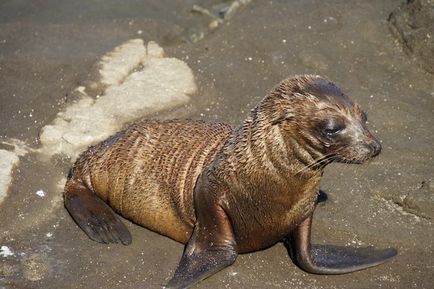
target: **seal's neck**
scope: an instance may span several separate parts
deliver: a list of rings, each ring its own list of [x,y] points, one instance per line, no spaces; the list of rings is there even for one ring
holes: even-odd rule
[[[281,127],[273,124],[274,113],[270,112],[270,105],[264,104],[266,99],[251,111],[248,118],[243,122],[241,126],[234,130],[231,136],[224,145],[221,155],[220,161],[222,165],[234,172],[255,173],[259,171],[266,177],[270,174],[285,177],[300,174],[300,177],[305,178],[320,174],[318,167],[314,166],[315,159],[303,143],[298,140],[296,135],[289,132],[282,132]]]

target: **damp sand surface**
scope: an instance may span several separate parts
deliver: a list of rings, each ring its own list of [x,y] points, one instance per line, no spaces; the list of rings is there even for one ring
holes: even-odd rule
[[[0,195],[0,288],[160,288],[173,274],[183,250],[182,245],[124,220],[134,237],[131,246],[97,244],[88,239],[74,223],[62,205],[62,186],[69,167],[79,147],[122,126],[135,118],[187,118],[227,122],[236,126],[272,86],[287,76],[308,73],[324,75],[333,81],[368,111],[370,126],[382,142],[383,151],[379,158],[363,166],[331,165],[326,170],[322,184],[329,197],[326,203],[318,207],[314,220],[314,242],[356,246],[396,247],[400,253],[392,261],[377,267],[342,276],[320,276],[305,273],[293,265],[283,245],[279,244],[263,251],[239,256],[235,264],[199,284],[194,288],[432,288],[434,261],[433,247],[434,177],[434,76],[419,68],[416,62],[407,56],[390,33],[387,21],[389,14],[402,2],[397,0],[352,2],[344,1],[156,1],[91,1],[25,1],[11,0],[0,3],[0,138],[2,191]],[[150,103],[125,106],[126,114],[119,114],[119,101],[110,91],[122,94],[122,85],[149,85],[137,80],[151,68],[156,76],[159,65],[150,65],[138,55],[133,62],[119,60],[124,66],[114,74],[104,73],[104,57],[115,55],[116,48],[131,41],[147,49],[150,40],[164,50],[164,57],[178,64],[187,79],[195,78],[188,88],[172,87],[177,93],[176,103],[154,102],[152,109],[140,109]],[[50,138],[49,147],[44,139],[44,131],[63,122],[71,134]],[[87,105],[88,116],[80,122],[81,113],[73,113],[77,103]],[[100,115],[94,112],[94,103],[106,103]],[[100,129],[96,132],[86,127],[93,118]]]

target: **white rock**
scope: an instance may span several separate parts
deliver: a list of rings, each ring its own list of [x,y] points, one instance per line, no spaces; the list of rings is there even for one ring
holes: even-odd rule
[[[19,159],[18,155],[14,152],[9,151],[5,150],[0,150],[0,204],[6,196],[8,189],[12,179],[11,175],[13,170],[14,166],[18,164],[19,160]]]
[[[143,43],[143,39],[132,39],[121,45],[117,47],[111,52],[102,57],[100,64],[101,69],[99,70],[101,77],[101,82],[106,85],[116,85],[120,83],[137,65],[139,63],[146,58],[146,49]]]
[[[106,91],[106,95],[100,98],[96,101],[96,105],[113,116],[117,120],[123,122],[129,121],[139,116],[157,112],[157,111],[174,107],[189,101],[189,94],[196,92],[196,87],[192,73],[188,66],[183,62],[174,58],[149,58],[144,64],[144,69],[140,71],[132,73],[121,85],[109,87]]]
[[[96,100],[84,94],[82,98],[59,113],[53,122],[43,128],[40,137],[42,145],[42,152],[50,156],[58,153],[62,153],[74,158],[89,145],[102,140],[116,132],[126,123],[146,115],[185,104],[190,100],[190,95],[196,92],[197,88],[192,71],[184,62],[175,58],[165,58],[163,49],[154,42],[149,42],[146,49],[142,40],[133,39],[121,45],[103,57],[101,61],[101,82],[107,86],[104,93]],[[80,89],[81,93],[86,90]]]
[[[36,195],[38,195],[40,197],[45,197],[46,193],[42,190],[38,190],[37,192],[36,190]]]
[[[6,246],[1,246],[0,249],[0,256],[5,257],[14,256],[14,254],[10,248]]]
[[[159,46],[156,42],[153,41],[149,41],[147,45],[147,54],[148,58],[163,58],[164,56],[164,52],[163,48]]]

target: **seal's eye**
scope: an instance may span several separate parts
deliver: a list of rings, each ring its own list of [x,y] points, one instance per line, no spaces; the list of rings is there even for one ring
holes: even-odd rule
[[[322,128],[324,135],[328,137],[333,137],[335,136],[345,128],[345,126],[344,122],[337,119],[331,119],[324,123],[323,122]]]
[[[341,129],[336,127],[333,128],[325,129],[325,133],[329,136],[332,136],[336,134],[340,131],[341,131]]]

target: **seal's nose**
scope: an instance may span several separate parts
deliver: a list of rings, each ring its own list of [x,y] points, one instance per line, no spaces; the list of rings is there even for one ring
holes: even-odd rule
[[[382,149],[381,144],[378,140],[374,139],[369,143],[369,146],[372,152],[372,157],[375,157],[379,155]]]

